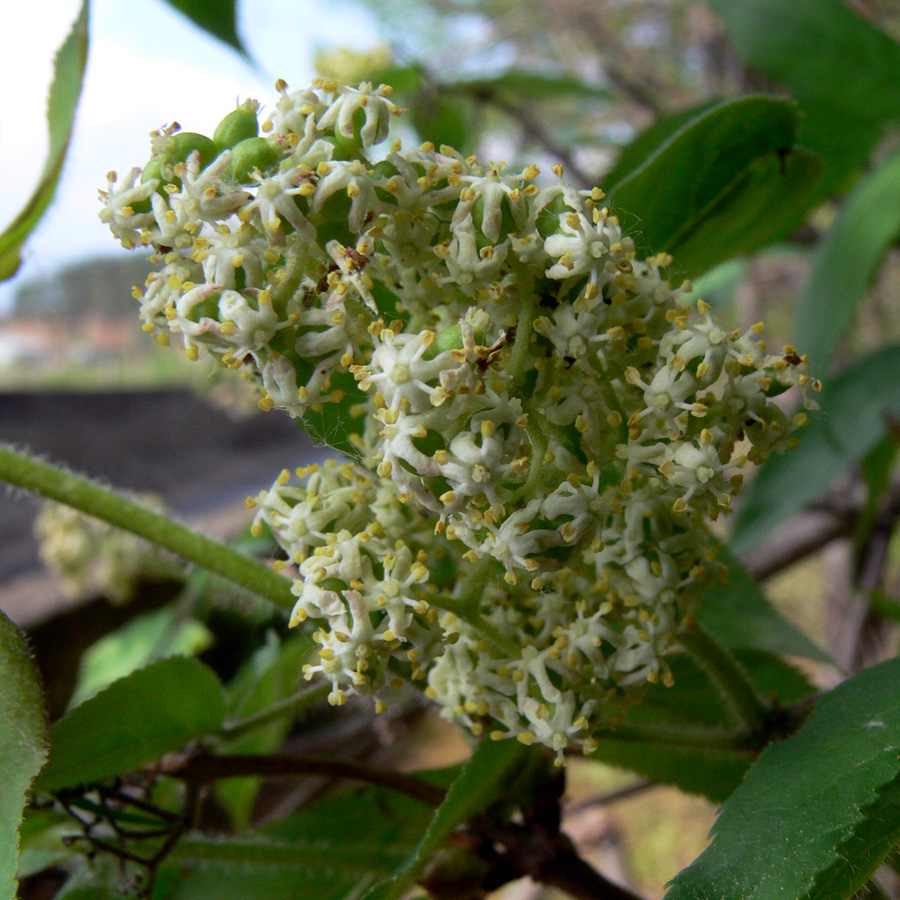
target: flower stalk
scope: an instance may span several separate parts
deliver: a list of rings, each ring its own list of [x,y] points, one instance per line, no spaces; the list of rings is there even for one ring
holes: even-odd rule
[[[57,467],[39,461],[8,446],[0,446],[0,480],[35,494],[67,505],[147,540],[283,608],[290,609],[296,601],[291,592],[291,582],[264,564],[190,529],[166,516],[148,509],[112,491]]]

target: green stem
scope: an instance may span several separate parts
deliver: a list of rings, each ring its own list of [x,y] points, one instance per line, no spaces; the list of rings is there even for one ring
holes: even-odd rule
[[[302,868],[314,859],[322,869],[365,875],[388,875],[405,860],[405,854],[379,845],[354,844],[352,853],[341,843],[329,840],[297,838],[289,842],[254,836],[231,838],[192,836],[178,841],[170,854],[171,858],[194,861],[225,861],[229,863],[260,867],[269,873],[285,866],[289,872]]]
[[[517,385],[515,392],[521,391],[521,386],[517,384],[527,364],[529,351],[534,337],[534,331],[533,327],[536,316],[537,306],[537,296],[533,287],[533,276],[523,270],[517,272],[521,307],[516,322],[515,341],[511,355],[505,371]]]
[[[532,445],[529,474],[526,481],[517,489],[512,501],[517,502],[523,498],[537,496],[537,489],[541,476],[549,443],[547,431],[543,428],[544,422],[539,425],[534,421],[534,410],[529,407],[525,407],[528,411],[529,424],[526,430]]]
[[[478,613],[466,617],[466,621],[479,631],[479,632],[496,646],[512,657],[517,658],[521,657],[522,649],[521,645],[514,640],[505,636],[492,624],[486,620]]]
[[[292,609],[296,599],[291,592],[291,581],[262,563],[189,529],[167,517],[147,509],[124,497],[64,470],[38,461],[7,446],[0,445],[0,480],[41,496],[67,505],[145,539],[286,609]]]
[[[474,566],[466,578],[458,596],[450,597],[433,592],[427,592],[423,598],[433,607],[453,613],[465,621],[501,650],[513,656],[519,656],[522,648],[513,640],[505,636],[491,623],[484,619],[479,610],[483,596],[492,578],[495,565],[493,558],[487,556],[481,558]]]
[[[234,739],[286,716],[296,714],[306,708],[313,705],[327,697],[332,688],[330,682],[316,687],[299,692],[243,718],[224,723],[221,730],[221,737],[228,739]]]
[[[675,748],[713,750],[731,754],[754,756],[759,750],[759,736],[742,728],[725,728],[721,727],[680,725],[674,723],[630,722],[625,721],[613,729],[599,731],[595,736],[601,743],[605,740],[640,745],[652,744]]]
[[[693,631],[680,635],[679,640],[682,645],[704,669],[725,700],[740,723],[751,732],[760,735],[765,733],[772,716],[771,707],[761,698],[748,678],[732,655],[700,627]]]
[[[494,567],[494,560],[489,556],[483,556],[473,567],[464,580],[460,593],[455,597],[443,597],[436,595],[428,600],[435,605],[453,612],[462,618],[466,618],[469,614],[478,612],[484,593],[492,578],[492,571]]]

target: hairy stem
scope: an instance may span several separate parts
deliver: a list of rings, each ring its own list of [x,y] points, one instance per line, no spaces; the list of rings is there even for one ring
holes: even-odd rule
[[[454,614],[465,621],[501,650],[514,656],[520,655],[521,649],[514,641],[506,637],[491,623],[484,619],[479,610],[483,596],[494,575],[495,561],[489,555],[480,559],[465,578],[459,595],[454,597],[428,592],[424,597],[430,605]]]
[[[291,582],[264,564],[200,534],[163,515],[152,511],[114,492],[83,478],[14,450],[7,445],[0,445],[0,480],[41,496],[67,505],[147,540],[286,609],[292,609],[296,599],[291,592]]]
[[[187,781],[203,782],[236,777],[259,776],[270,778],[285,778],[323,776],[361,781],[398,791],[435,807],[443,802],[445,791],[429,782],[398,772],[377,769],[354,762],[301,756],[239,755],[201,754],[165,758],[158,769],[162,774]]]
[[[515,341],[510,358],[505,370],[512,377],[513,381],[518,381],[526,367],[529,352],[534,336],[534,325],[537,309],[537,296],[534,289],[534,277],[521,267],[517,272],[520,301],[520,309],[516,320]]]

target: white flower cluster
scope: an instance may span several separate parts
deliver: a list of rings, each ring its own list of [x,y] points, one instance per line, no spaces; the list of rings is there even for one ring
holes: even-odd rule
[[[427,693],[478,733],[493,719],[492,735],[590,751],[596,729],[614,723],[643,682],[670,679],[664,657],[717,573],[708,525],[741,489],[741,467],[788,448],[806,413],[789,418],[769,398],[796,384],[808,407],[816,384],[793,347],[771,355],[757,333],[723,332],[701,300],[689,311],[661,273],[671,258],[640,259],[598,190],[576,191],[554,167],[555,182],[539,188],[537,166],[511,173],[502,163],[482,164],[447,147],[392,148],[377,162],[369,148],[386,137],[395,108],[386,89],[318,82],[308,90],[289,92],[282,82],[276,110],[257,133],[257,103],[248,101],[224,119],[212,139],[165,129],[154,138],[154,159],[120,184],[111,175],[102,217],[126,246],[151,244],[160,267],[139,294],[145,327],[166,342],[170,333],[182,334],[188,356],[210,355],[226,365],[250,371],[261,387],[263,408],[283,408],[353,461],[302,474],[302,485],[285,476],[259,499],[258,527],[267,522],[297,568],[295,622],[314,618],[320,658],[306,673],[331,679],[335,704],[352,692],[376,695],[379,709],[403,678],[427,679]]]
[[[124,603],[131,600],[139,578],[158,579],[183,577],[183,567],[173,556],[151,543],[64,504],[48,501],[43,503],[35,520],[34,531],[39,543],[39,554],[45,565],[59,576],[65,593],[74,599],[100,595],[115,603]],[[160,512],[165,511],[162,500],[151,493],[133,498],[148,509]]]

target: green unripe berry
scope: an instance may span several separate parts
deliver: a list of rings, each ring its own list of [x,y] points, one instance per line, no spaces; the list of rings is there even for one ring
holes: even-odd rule
[[[144,168],[141,175],[141,184],[153,179],[160,179],[157,191],[161,196],[166,196],[165,188],[167,184],[173,184],[180,189],[182,181],[175,173],[175,165],[186,161],[194,151],[199,153],[201,169],[205,167],[216,158],[218,152],[213,142],[207,137],[201,134],[189,132],[181,132],[171,137],[167,142],[165,151],[153,157]],[[148,212],[151,208],[151,202],[149,198],[134,205],[135,212],[140,213]]]
[[[201,169],[203,169],[217,157],[218,151],[212,140],[204,135],[190,132],[180,132],[172,137],[172,144],[166,156],[174,163],[185,162],[194,151],[199,152]]]
[[[334,577],[330,577],[318,582],[318,586],[323,590],[336,592],[341,594],[349,588],[349,584],[341,579]]]
[[[141,184],[154,179],[159,179],[159,184],[155,192],[165,196],[164,190],[165,184],[169,183],[174,177],[171,173],[171,166],[161,154],[152,158],[143,169],[141,176]],[[145,213],[150,211],[152,206],[150,197],[131,205],[136,213]],[[163,170],[164,166],[169,168],[171,177],[167,178]]]
[[[457,323],[437,333],[434,343],[430,349],[428,356],[436,356],[445,350],[462,349],[463,345],[462,336],[462,328],[460,323]]]
[[[233,147],[233,157],[226,176],[231,178],[240,183],[250,183],[253,170],[258,170],[263,173],[277,165],[281,156],[276,148],[268,139],[260,137],[251,137],[241,141]]]
[[[248,100],[223,118],[215,130],[213,137],[213,143],[219,152],[233,148],[242,141],[257,137],[259,133],[259,126],[257,118],[258,103],[253,100]]]

